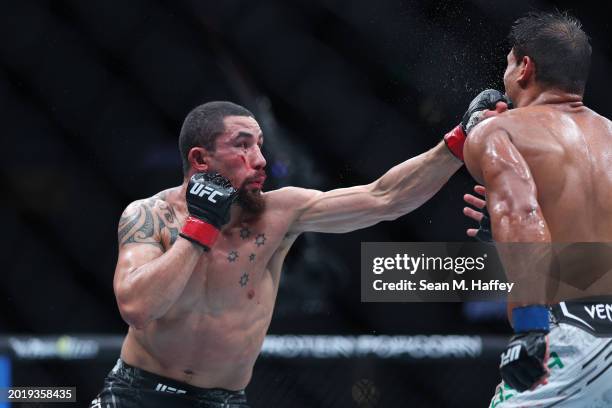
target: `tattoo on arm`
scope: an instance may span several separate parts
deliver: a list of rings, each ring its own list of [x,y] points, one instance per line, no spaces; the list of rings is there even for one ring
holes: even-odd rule
[[[169,242],[169,246],[173,245],[179,235],[179,231],[177,227],[171,227],[170,225],[177,223],[177,218],[173,208],[165,202],[161,203],[159,206],[160,211],[157,215],[159,219],[160,227],[160,231],[166,228],[168,231],[170,238]]]
[[[143,202],[142,204],[135,206],[128,207],[120,219],[118,231],[118,240],[120,246],[130,243],[137,243],[150,244],[162,248],[161,244],[156,236],[156,231],[159,227],[155,225],[156,217],[153,213],[149,202]]]
[[[155,196],[151,198],[129,206],[123,213],[119,223],[118,235],[119,245],[122,246],[129,243],[140,243],[153,245],[158,247],[163,250],[167,250],[175,242],[179,235],[178,220],[172,206],[166,202],[161,200],[159,196]],[[168,243],[161,237],[168,233]]]

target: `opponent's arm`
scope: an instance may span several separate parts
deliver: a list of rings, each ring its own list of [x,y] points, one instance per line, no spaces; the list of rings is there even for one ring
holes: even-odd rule
[[[528,165],[511,141],[509,133],[494,120],[475,128],[465,146],[464,153],[466,165],[471,174],[486,186],[488,207],[493,236],[509,281],[517,283],[518,293],[512,293],[517,305],[512,311],[512,323],[515,333],[501,357],[500,371],[504,381],[514,389],[524,391],[538,385],[547,374],[547,334],[549,329],[546,293],[545,289],[551,261],[551,236],[537,199],[537,189]]]
[[[550,242],[550,234],[537,199],[537,189],[530,170],[525,160],[511,141],[509,135],[506,130],[496,125],[495,118],[475,128],[466,143],[464,151],[466,167],[475,179],[485,184],[487,193],[487,207],[490,214],[495,242]]]
[[[187,189],[186,198],[189,215],[176,242],[165,253],[161,244],[161,226],[163,222],[159,213],[159,209],[154,207],[155,200],[141,201],[132,204],[125,211],[119,224],[119,257],[115,273],[114,288],[120,311],[125,321],[136,328],[141,328],[150,322],[163,316],[181,295],[203,251],[207,250],[215,243],[220,229],[229,219],[230,207],[235,197],[236,192],[226,179],[216,174],[197,173],[191,178]]]

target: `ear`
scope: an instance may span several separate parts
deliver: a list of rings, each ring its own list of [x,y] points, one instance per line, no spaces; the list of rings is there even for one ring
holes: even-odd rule
[[[190,149],[187,157],[192,169],[193,169],[197,172],[207,172],[209,168],[210,164],[209,162],[210,156],[208,152],[205,148],[199,147],[194,147]]]
[[[536,68],[533,60],[528,56],[524,56],[521,61],[520,66],[520,71],[517,80],[521,86],[525,86],[530,82],[535,81]]]

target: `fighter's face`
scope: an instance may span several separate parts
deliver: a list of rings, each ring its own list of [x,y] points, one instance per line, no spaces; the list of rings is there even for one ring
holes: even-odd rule
[[[517,95],[520,89],[518,82],[518,76],[520,72],[520,68],[513,51],[511,49],[507,56],[507,67],[504,74],[504,81],[505,91],[509,98],[513,101],[517,100]]]
[[[256,120],[251,117],[241,116],[228,116],[224,118],[225,132],[216,139],[215,151],[210,153],[208,160],[209,171],[216,171],[229,179],[234,187],[256,192],[260,192],[263,187],[266,177],[265,170],[266,162],[261,150],[263,139],[262,132]]]

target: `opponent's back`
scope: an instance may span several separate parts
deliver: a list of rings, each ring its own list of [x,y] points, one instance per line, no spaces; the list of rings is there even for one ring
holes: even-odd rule
[[[503,115],[513,143],[527,162],[534,178],[538,192],[538,200],[551,233],[553,242],[612,242],[612,122],[585,107],[581,103],[532,106],[513,110]]]

